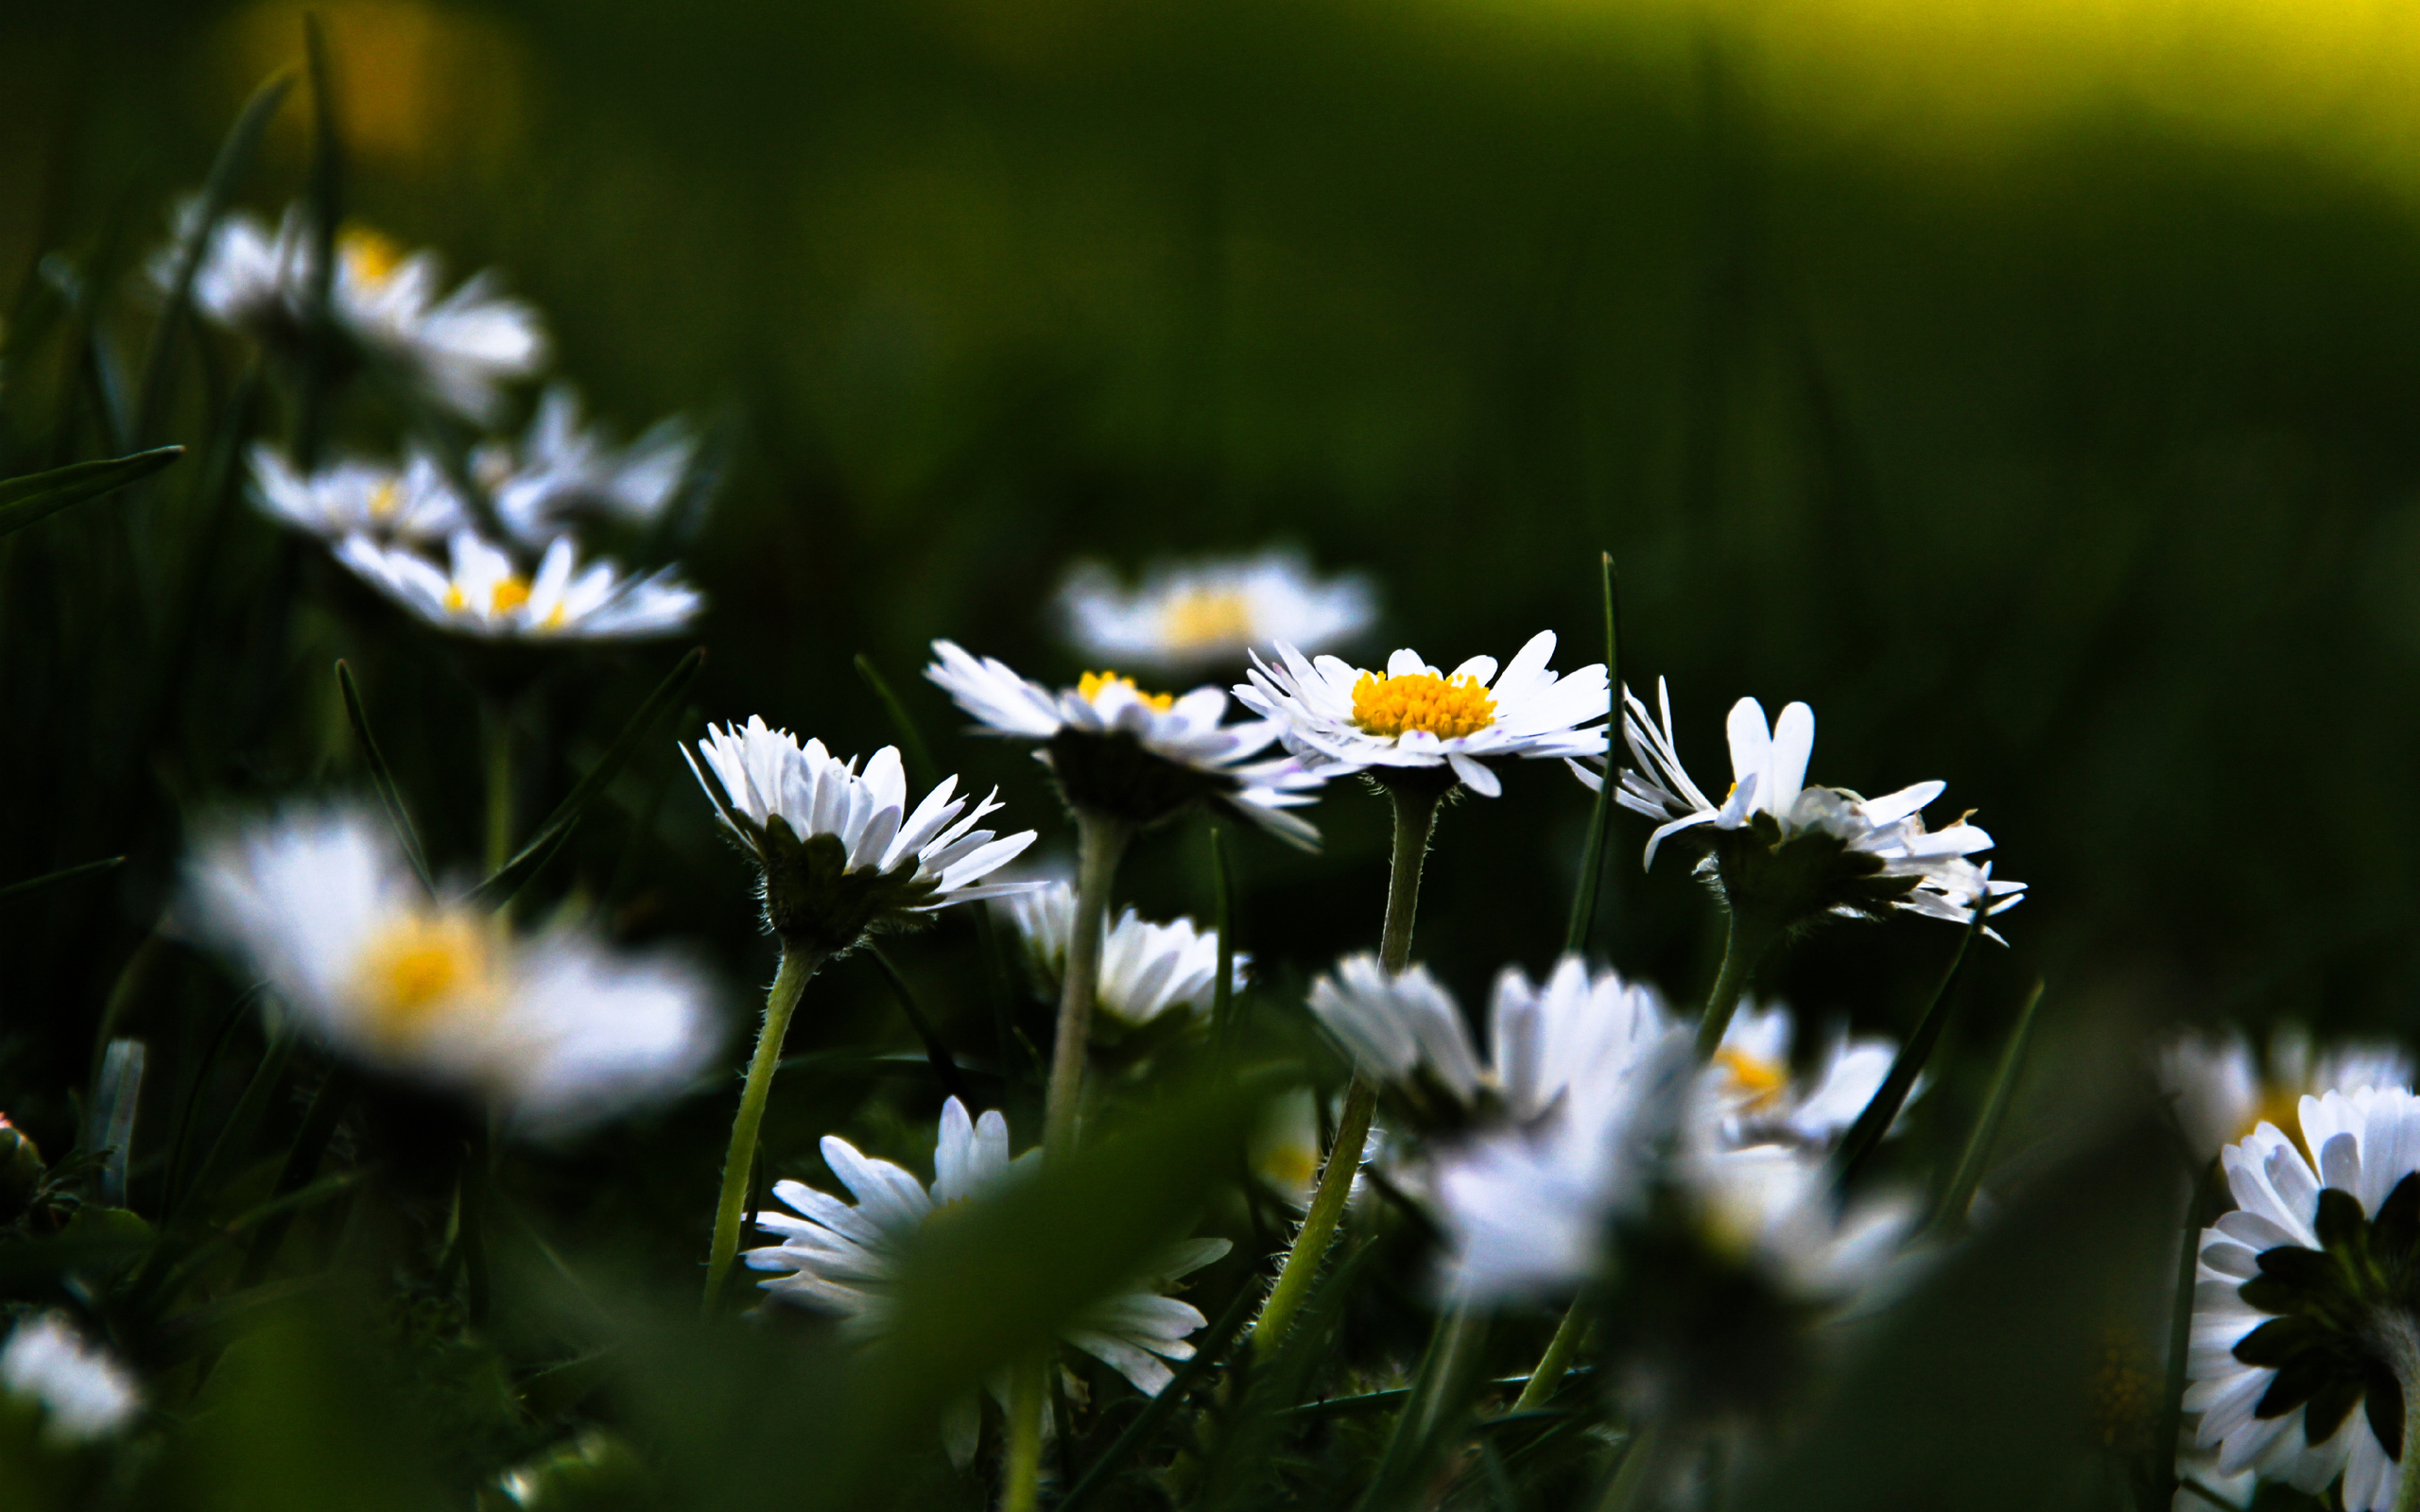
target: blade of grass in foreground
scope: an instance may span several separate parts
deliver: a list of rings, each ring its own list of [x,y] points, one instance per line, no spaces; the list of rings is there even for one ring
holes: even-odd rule
[[[110,493],[170,465],[183,455],[185,447],[172,444],[114,458],[78,463],[0,482],[0,537],[11,534],[66,508]]]
[[[434,895],[434,885],[414,827],[405,806],[399,788],[371,730],[359,693],[347,662],[340,659],[336,663],[336,671],[348,718],[371,774],[372,783],[422,885]]]

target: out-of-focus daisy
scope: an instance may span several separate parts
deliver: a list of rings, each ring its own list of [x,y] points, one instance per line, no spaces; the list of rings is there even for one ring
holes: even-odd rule
[[[1459,1112],[1528,1124],[1548,1114],[1577,1084],[1620,1080],[1671,1027],[1671,1021],[1654,989],[1627,982],[1611,971],[1592,974],[1578,956],[1564,956],[1543,986],[1533,986],[1517,968],[1506,968],[1495,984],[1490,1011],[1490,1063],[1482,1065],[1461,1009],[1449,992],[1420,965],[1392,976],[1367,953],[1346,957],[1313,985],[1308,1001],[1313,1013],[1348,1053],[1360,1074],[1393,1090],[1430,1121],[1452,1122]]]
[[[68,1320],[56,1313],[21,1317],[0,1351],[0,1390],[40,1405],[44,1416],[44,1435],[60,1443],[82,1443],[103,1438],[122,1430],[140,1410],[140,1395],[136,1379],[106,1350],[87,1344]]]
[[[934,642],[935,658],[925,674],[991,733],[1034,741],[1072,807],[1140,826],[1159,822],[1196,801],[1215,802],[1299,846],[1316,846],[1317,830],[1285,810],[1309,803],[1323,779],[1291,759],[1251,760],[1274,741],[1277,730],[1264,720],[1222,725],[1229,696],[1214,687],[1200,687],[1181,696],[1142,692],[1132,679],[1108,672],[1084,674],[1076,687],[1054,690],[1022,677],[994,658],[977,659],[950,641]]]
[[[197,931],[262,974],[300,1024],[344,1055],[389,1073],[484,1098],[536,1131],[556,1131],[592,1123],[683,1087],[715,1046],[704,984],[692,970],[666,957],[619,954],[572,927],[514,938],[489,914],[425,896],[383,824],[357,809],[306,810],[211,836],[197,848],[187,866],[187,901]]]
[[[252,496],[264,512],[288,525],[329,541],[357,535],[376,540],[420,542],[440,540],[466,525],[468,517],[458,497],[431,458],[415,455],[400,466],[345,457],[308,474],[300,473],[279,451],[263,443],[251,449]]]
[[[578,396],[566,385],[548,387],[527,431],[517,446],[497,441],[479,448],[473,466],[492,493],[499,520],[518,539],[533,546],[548,541],[583,516],[595,515],[643,527],[654,524],[676,498],[695,458],[699,442],[685,423],[676,418],[661,421],[626,448],[616,445],[603,430],[581,425]]]
[[[953,1097],[942,1108],[930,1187],[901,1166],[866,1156],[837,1136],[826,1136],[820,1145],[826,1163],[856,1200],[855,1205],[792,1179],[775,1182],[772,1193],[792,1212],[761,1211],[755,1224],[783,1242],[745,1252],[746,1264],[772,1278],[758,1284],[776,1298],[838,1315],[851,1333],[868,1338],[883,1332],[901,1258],[925,1228],[958,1205],[982,1200],[1035,1158],[1034,1151],[1011,1162],[1006,1120],[995,1110],[977,1120]],[[1230,1242],[1209,1238],[1174,1246],[1126,1291],[1101,1299],[1061,1334],[1065,1343],[1099,1358],[1146,1395],[1157,1395],[1174,1377],[1168,1362],[1184,1362],[1195,1353],[1188,1338],[1207,1323],[1198,1309],[1164,1294],[1177,1280],[1226,1255]],[[972,1459],[979,1435],[978,1403],[970,1396],[946,1410],[942,1431],[953,1459],[961,1466]]]
[[[1476,656],[1444,675],[1409,648],[1393,652],[1383,674],[1360,669],[1329,655],[1309,660],[1291,644],[1279,644],[1273,663],[1254,654],[1248,682],[1235,689],[1240,702],[1277,724],[1287,747],[1325,769],[1367,772],[1383,780],[1426,780],[1450,787],[1456,781],[1485,797],[1502,790],[1492,763],[1517,758],[1598,756],[1607,748],[1602,721],[1611,709],[1606,668],[1595,663],[1559,677],[1547,668],[1557,639],[1547,630],[1530,639],[1500,671],[1494,657]]]
[[[1871,800],[1848,790],[1805,782],[1816,725],[1808,705],[1792,702],[1771,728],[1756,699],[1740,698],[1726,721],[1735,782],[1724,801],[1717,806],[1691,781],[1678,757],[1668,694],[1659,679],[1660,723],[1625,689],[1624,736],[1636,765],[1623,768],[1616,799],[1623,806],[1659,822],[1645,850],[1649,867],[1665,838],[1693,831],[1709,841],[1702,869],[1718,877],[1736,912],[1760,914],[1774,930],[1824,914],[1879,919],[1897,909],[1959,922],[1969,920],[1978,900],[1990,898],[1988,913],[1998,914],[2021,902],[2024,884],[1996,881],[1967,857],[1992,848],[1991,835],[1962,819],[1938,832],[1927,832],[1919,812],[1941,795],[1946,784],[1927,781]],[[1572,769],[1593,789],[1602,777],[1575,763]]]
[[[2399,1088],[2303,1097],[2297,1109],[2301,1143],[2266,1122],[2220,1155],[2237,1207],[2201,1235],[2184,1406],[2199,1416],[2195,1441],[2217,1451],[2221,1476],[2248,1470],[2316,1496],[2342,1476],[2342,1505],[2353,1512],[2384,1512],[2397,1503],[2410,1403],[2420,1385],[2420,1100]]]
[[[1182,918],[1164,924],[1146,921],[1130,906],[1105,930],[1098,979],[1096,1033],[1118,1034],[1143,1029],[1167,1016],[1198,1019],[1208,1013],[1215,998],[1219,936]],[[1076,911],[1075,889],[1066,882],[1052,882],[1006,901],[1004,905],[1022,940],[1038,983],[1055,997],[1063,976]],[[1232,986],[1242,988],[1249,957],[1239,953],[1234,957]]]
[[[2380,1041],[2343,1041],[2315,1052],[2306,1029],[2284,1024],[2272,1032],[2265,1057],[2256,1055],[2240,1030],[2219,1035],[2184,1031],[2160,1047],[2155,1057],[2159,1085],[2197,1159],[2212,1158],[2226,1143],[2242,1140],[2264,1121],[2290,1132],[2296,1128],[2300,1099],[2332,1090],[2410,1088],[2415,1062],[2402,1048]]]
[[[580,570],[571,539],[559,537],[546,550],[534,575],[524,576],[510,555],[463,529],[449,539],[450,568],[444,570],[410,550],[382,546],[366,536],[348,536],[336,551],[338,559],[424,621],[441,629],[493,641],[597,640],[641,639],[677,633],[691,624],[702,608],[703,598],[667,568],[641,576],[628,576],[610,559],[598,559]]]
[[[1832,1174],[1817,1153],[1783,1145],[1770,1144],[1730,1148],[1700,1146],[1680,1160],[1682,1184],[1703,1234],[1715,1250],[1760,1272],[1789,1299],[1827,1306],[1847,1300],[1876,1282],[1913,1229],[1918,1214],[1915,1203],[1900,1195],[1876,1196],[1845,1208],[1838,1199]]]
[[[957,777],[951,775],[909,811],[903,765],[896,747],[881,747],[858,772],[856,758],[842,763],[813,738],[802,748],[795,736],[752,716],[746,726],[711,727],[696,748],[716,779],[712,782],[683,748],[703,791],[763,871],[767,920],[782,940],[827,953],[849,949],[872,931],[903,926],[951,904],[1023,895],[1045,885],[1038,883],[979,883],[1021,853],[1037,836],[1031,830],[1000,838],[977,824],[1001,807],[990,794],[977,803],[955,795]]]
[[[479,274],[440,299],[441,268],[433,252],[407,252],[381,232],[348,225],[336,237],[337,265],[330,287],[330,315],[339,335],[443,406],[472,421],[491,421],[500,406],[499,386],[536,374],[544,361],[547,344],[539,318],[529,306],[498,294],[491,275]],[[230,213],[216,223],[191,286],[194,304],[205,317],[290,358],[304,351],[314,280],[315,238],[308,217],[300,205],[290,208],[274,232],[253,215]],[[178,237],[151,265],[155,284],[166,290],[194,231],[194,207],[180,213]]]
[[[1241,664],[1250,649],[1286,643],[1315,653],[1350,640],[1367,628],[1375,616],[1375,593],[1366,576],[1348,575],[1322,580],[1298,554],[1273,550],[1255,557],[1219,558],[1156,568],[1131,593],[1108,568],[1090,562],[1076,567],[1061,590],[1058,604],[1071,642],[1090,660],[1164,669],[1193,669]]]
[[[1780,1143],[1816,1149],[1828,1148],[1853,1123],[1881,1087],[1898,1050],[1890,1039],[1836,1037],[1827,1044],[1812,1077],[1794,1077],[1791,1063],[1795,1022],[1788,1006],[1744,1005],[1730,1022],[1705,1074],[1704,1090],[1715,1105],[1724,1142],[1733,1146]]]

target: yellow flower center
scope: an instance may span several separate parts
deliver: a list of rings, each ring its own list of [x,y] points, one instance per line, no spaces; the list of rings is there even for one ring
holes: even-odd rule
[[[392,478],[380,483],[373,492],[368,506],[370,515],[374,519],[386,519],[394,513],[400,502],[400,490],[398,483]]]
[[[2249,1136],[2264,1122],[2274,1125],[2289,1137],[2298,1149],[2308,1155],[2300,1125],[2299,1108],[2302,1092],[2299,1087],[2263,1082],[2251,1112],[2234,1137],[2237,1143]]]
[[[347,270],[355,282],[373,288],[382,285],[390,280],[404,260],[404,250],[394,240],[373,230],[356,225],[342,230],[338,238],[338,247]]]
[[[1098,673],[1086,672],[1081,675],[1078,686],[1079,695],[1088,701],[1095,701],[1100,693],[1113,686],[1121,686],[1133,693],[1144,703],[1155,711],[1166,711],[1171,707],[1175,697],[1170,693],[1148,694],[1141,692],[1132,679],[1106,670]]]
[[[411,915],[387,927],[364,949],[356,981],[357,999],[373,1038],[395,1045],[425,1035],[439,1018],[483,1003],[492,997],[493,971],[489,934],[481,921],[463,914]]]
[[[1316,1174],[1318,1160],[1318,1150],[1306,1145],[1295,1144],[1269,1151],[1260,1161],[1260,1171],[1270,1183],[1282,1192],[1301,1192],[1309,1188]]]
[[[1253,624],[1250,602],[1244,594],[1230,591],[1195,590],[1175,597],[1164,610],[1163,633],[1169,646],[1184,649],[1247,643],[1253,639]]]
[[[1477,679],[1468,675],[1448,679],[1419,672],[1395,678],[1364,671],[1353,689],[1353,721],[1364,732],[1383,737],[1396,737],[1413,730],[1425,730],[1443,740],[1467,735],[1489,728],[1495,716],[1494,699]]]
[[[487,612],[490,617],[500,617],[520,609],[530,600],[531,586],[528,580],[514,575],[509,575],[494,582],[489,590],[489,605]],[[450,584],[445,593],[444,604],[449,611],[460,612],[470,606],[470,598],[459,584]],[[559,604],[549,617],[548,629],[558,627],[562,617],[562,606]]]
[[[1716,1065],[1728,1074],[1731,1091],[1742,1097],[1747,1108],[1759,1110],[1772,1107],[1779,1100],[1788,1088],[1789,1077],[1788,1066],[1730,1047],[1718,1049],[1713,1058]]]

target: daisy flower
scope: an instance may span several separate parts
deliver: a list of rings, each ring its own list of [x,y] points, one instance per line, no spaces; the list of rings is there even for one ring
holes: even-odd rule
[[[1290,759],[1251,760],[1273,742],[1278,731],[1265,720],[1222,725],[1229,696],[1214,687],[1200,687],[1183,696],[1146,693],[1115,672],[1084,673],[1076,687],[1055,690],[1023,678],[996,658],[977,659],[950,641],[941,640],[925,674],[990,733],[1036,742],[1071,806],[1141,826],[1159,822],[1197,800],[1214,801],[1298,846],[1316,847],[1317,830],[1285,810],[1309,803],[1324,778]]]
[[[1162,925],[1145,920],[1130,906],[1104,932],[1096,1004],[1116,1032],[1142,1029],[1167,1015],[1197,1020],[1209,1012],[1215,997],[1219,936],[1183,918]],[[1063,979],[1075,919],[1075,888],[1064,881],[1054,881],[1007,900],[1004,904],[1039,984],[1054,997]],[[1238,953],[1233,960],[1232,987],[1239,990],[1245,983],[1248,955]]]
[[[1272,550],[1254,557],[1223,558],[1156,568],[1131,593],[1109,569],[1092,562],[1078,565],[1060,590],[1059,608],[1070,642],[1091,660],[1167,669],[1239,664],[1251,649],[1285,643],[1316,652],[1356,638],[1375,619],[1375,593],[1367,577],[1352,574],[1322,580],[1299,554]]]
[[[2420,1391],[2420,1279],[2412,1263],[2420,1236],[2420,1101],[2402,1089],[2365,1089],[2300,1099],[2298,1142],[2269,1122],[2220,1155],[2237,1207],[2201,1235],[2184,1406],[2199,1416],[2196,1442],[2216,1450],[2221,1476],[2251,1470],[2315,1496],[2342,1477],[2341,1504],[2352,1512],[2384,1512],[2396,1503],[2415,1389]]]
[[[1703,1090],[1716,1108],[1723,1143],[1733,1146],[1780,1143],[1816,1150],[1827,1149],[1847,1130],[1882,1085],[1898,1050],[1888,1038],[1834,1038],[1826,1046],[1813,1076],[1794,1079],[1790,1067],[1795,1022],[1788,1006],[1744,1005],[1731,1021],[1706,1072]]]
[[[186,902],[195,931],[261,975],[300,1025],[341,1054],[378,1070],[485,1099],[538,1132],[559,1131],[591,1124],[683,1088],[715,1046],[704,983],[690,969],[666,957],[620,954],[569,926],[517,939],[496,919],[461,903],[429,900],[406,867],[385,824],[357,809],[305,810],[206,838],[186,864]]]
[[[755,1226],[781,1238],[781,1244],[749,1250],[742,1256],[750,1268],[771,1275],[758,1285],[778,1299],[838,1315],[848,1332],[860,1338],[877,1336],[887,1327],[891,1290],[904,1255],[929,1225],[957,1205],[983,1200],[1036,1159],[1036,1151],[1011,1161],[1007,1120],[994,1109],[975,1120],[954,1097],[942,1111],[930,1187],[900,1165],[865,1156],[844,1140],[827,1135],[820,1144],[826,1164],[856,1199],[854,1204],[794,1180],[777,1181],[772,1194],[791,1212],[759,1211]],[[1129,1289],[1098,1301],[1061,1334],[1063,1342],[1098,1358],[1148,1396],[1156,1396],[1174,1378],[1169,1364],[1193,1357],[1189,1337],[1207,1324],[1199,1310],[1164,1294],[1176,1280],[1228,1253],[1229,1241],[1206,1238],[1174,1246]],[[953,1460],[962,1466],[972,1459],[979,1435],[978,1402],[971,1396],[946,1408],[942,1432]]]
[[[949,776],[910,811],[901,755],[892,746],[878,749],[859,773],[856,758],[842,763],[813,738],[802,747],[795,737],[752,716],[746,726],[710,727],[695,756],[683,752],[717,814],[762,868],[767,921],[783,939],[827,953],[849,949],[872,931],[901,926],[951,904],[1028,894],[1041,883],[980,883],[1033,843],[1033,830],[997,838],[978,822],[1000,808],[993,794],[976,803],[955,794],[958,778]]]
[[[500,406],[499,386],[536,374],[544,361],[547,343],[539,317],[528,305],[499,296],[490,276],[478,275],[440,298],[441,267],[432,252],[407,252],[381,232],[348,225],[336,236],[337,265],[330,287],[330,315],[336,326],[357,349],[389,368],[438,404],[472,421],[491,421]],[[290,208],[274,232],[254,216],[238,213],[219,218],[198,266],[192,288],[193,306],[208,318],[292,358],[304,352],[313,293],[316,236],[301,205]],[[192,207],[181,213],[179,236],[152,264],[154,283],[167,291],[194,230]]]
[[[2415,1069],[2411,1057],[2397,1046],[2377,1041],[2346,1041],[2315,1052],[2307,1030],[2288,1024],[2273,1030],[2265,1057],[2257,1056],[2239,1030],[2219,1035],[2181,1032],[2159,1048],[2154,1060],[2159,1087],[2197,1159],[2213,1159],[2222,1145],[2244,1139],[2263,1121],[2288,1130],[2295,1127],[2300,1099],[2330,1090],[2410,1088]]]
[[[60,1443],[81,1443],[106,1437],[125,1428],[141,1407],[136,1379],[106,1350],[89,1346],[64,1315],[54,1313],[22,1316],[0,1350],[0,1390],[40,1405],[45,1417],[45,1435]]]
[[[1927,781],[1870,800],[1852,791],[1805,782],[1816,725],[1808,705],[1791,702],[1772,728],[1755,698],[1740,698],[1726,720],[1735,782],[1720,806],[1708,800],[1679,761],[1668,692],[1659,679],[1660,725],[1626,689],[1623,735],[1635,764],[1620,772],[1617,802],[1657,822],[1644,853],[1649,868],[1664,839],[1689,831],[1711,836],[1701,870],[1718,877],[1736,912],[1763,913],[1779,928],[1824,914],[1876,919],[1899,909],[1962,923],[1984,898],[1995,915],[2021,902],[2024,884],[1995,881],[1967,857],[1992,848],[1991,835],[1962,818],[1940,832],[1927,832],[1919,812],[1941,795],[1946,784]],[[1594,790],[1603,780],[1576,762],[1571,768]]]
[[[1500,671],[1493,657],[1475,657],[1443,675],[1409,648],[1393,652],[1383,674],[1362,670],[1329,655],[1307,660],[1293,644],[1278,644],[1273,664],[1254,653],[1247,682],[1235,690],[1239,702],[1276,723],[1286,746],[1323,771],[1365,771],[1382,780],[1421,778],[1463,785],[1485,797],[1500,794],[1500,782],[1491,764],[1510,759],[1601,755],[1607,745],[1602,721],[1611,709],[1606,668],[1595,663],[1560,677],[1547,669],[1557,637],[1546,630],[1531,638]]]
[[[677,497],[696,457],[699,442],[683,422],[676,419],[662,421],[625,449],[600,430],[581,425],[578,396],[565,385],[552,385],[545,392],[529,427],[517,447],[499,441],[479,448],[473,464],[490,489],[499,519],[515,538],[533,546],[544,543],[580,515],[596,515],[644,528],[654,524]]]
[[[1919,1214],[1914,1202],[1901,1195],[1878,1196],[1844,1208],[1837,1199],[1832,1173],[1818,1153],[1775,1143],[1732,1148],[1701,1142],[1680,1160],[1680,1181],[1703,1238],[1715,1252],[1759,1274],[1781,1296],[1796,1302],[1829,1306],[1844,1302],[1872,1285],[1913,1232]]]
[[[449,567],[443,570],[413,551],[382,546],[365,535],[349,536],[336,550],[339,560],[423,621],[439,628],[491,641],[596,640],[642,639],[678,633],[691,624],[703,607],[702,597],[667,568],[643,576],[626,576],[611,559],[599,559],[579,570],[571,539],[559,537],[548,546],[534,576],[524,576],[510,556],[465,529],[449,538]]]
[[[417,454],[401,466],[345,457],[308,474],[301,473],[277,449],[260,443],[251,450],[251,495],[262,511],[287,525],[328,541],[354,536],[415,542],[438,541],[468,524],[468,513],[434,461]]]

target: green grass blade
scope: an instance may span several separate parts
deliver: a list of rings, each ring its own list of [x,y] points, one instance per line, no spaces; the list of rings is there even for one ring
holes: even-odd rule
[[[917,787],[928,790],[941,780],[941,774],[921,733],[901,701],[866,655],[859,653],[855,659],[856,668],[884,708],[897,733],[901,748]]]
[[[425,888],[435,894],[433,880],[399,787],[371,729],[359,692],[347,662],[340,659],[336,663],[336,673],[349,722],[370,771],[372,783],[414,870]]]
[[[1936,1231],[1945,1232],[1962,1224],[2003,1121],[2027,1054],[2037,1009],[2045,991],[2044,984],[2038,979],[2026,1000],[2001,1057],[1984,1104],[1931,1225]]]
[[[1973,913],[1915,1030],[1893,1061],[1884,1082],[1852,1125],[1841,1143],[1839,1156],[1839,1181],[1844,1186],[1882,1141],[1905,1103],[1945,1026],[1950,991],[1976,935],[1981,930],[1993,899],[1987,888],[1976,901]]]
[[[111,870],[123,864],[127,858],[121,855],[79,864],[0,887],[0,906],[11,903],[56,885]]]
[[[1621,687],[1618,659],[1617,576],[1611,553],[1600,553],[1603,609],[1606,636],[1606,662],[1611,701],[1606,767],[1597,795],[1582,861],[1581,873],[1566,928],[1565,954],[1585,954],[1593,928],[1610,824],[1612,795],[1616,778],[1616,747],[1622,716]]]
[[[164,469],[184,455],[185,447],[172,444],[113,458],[83,462],[0,481],[0,538],[18,531],[67,507],[102,496]]]
[[[493,908],[508,903],[548,860],[669,710],[676,707],[704,665],[705,650],[701,646],[687,652],[649,696],[589,773],[569,793],[523,848],[471,893],[472,900]]]
[[[138,443],[148,438],[165,403],[176,341],[189,317],[192,286],[215,229],[224,215],[238,181],[255,158],[265,130],[295,83],[296,74],[291,68],[278,71],[259,87],[238,116],[219,150],[197,201],[189,239],[180,254],[171,286],[146,354],[130,432]]]
[[[324,434],[327,399],[337,335],[332,316],[337,229],[342,215],[343,145],[337,119],[333,75],[323,26],[318,14],[306,12],[302,19],[306,66],[312,93],[312,150],[305,195],[309,206],[311,245],[302,359],[294,442],[295,462],[306,472],[317,468]]]
[[[1232,880],[1225,850],[1223,827],[1214,818],[1209,826],[1211,866],[1214,893],[1214,922],[1217,933],[1217,954],[1212,1010],[1213,1034],[1222,1052],[1229,1043],[1232,1033],[1234,957]]]
[[[979,1107],[959,1071],[954,1057],[928,1021],[906,979],[884,952],[870,943],[865,952],[886,980],[925,1048],[926,1057],[947,1096],[956,1098],[973,1113]]]

